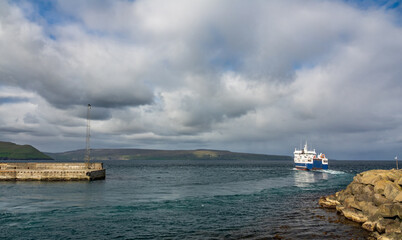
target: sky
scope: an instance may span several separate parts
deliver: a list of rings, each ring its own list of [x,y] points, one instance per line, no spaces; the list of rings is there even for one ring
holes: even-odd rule
[[[199,149],[217,149],[253,153],[292,155],[295,148],[307,141],[310,147],[324,153],[331,159],[346,159],[391,160],[397,155],[402,156],[402,1],[316,0],[249,0],[145,0],[125,1],[121,0],[15,1],[0,0],[0,140],[32,145],[44,152],[61,152],[85,148],[87,103],[91,103],[91,148]]]

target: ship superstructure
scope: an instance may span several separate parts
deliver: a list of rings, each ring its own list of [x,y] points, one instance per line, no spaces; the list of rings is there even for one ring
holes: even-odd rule
[[[294,160],[295,166],[297,169],[306,170],[311,170],[328,169],[328,160],[325,156],[325,154],[319,153],[321,154],[317,155],[315,149],[313,150],[308,150],[308,147],[306,142],[303,149],[297,150],[299,149],[295,149],[294,154]]]

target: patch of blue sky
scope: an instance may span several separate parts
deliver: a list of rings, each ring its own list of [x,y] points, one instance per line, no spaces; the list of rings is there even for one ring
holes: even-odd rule
[[[238,71],[241,67],[242,64],[241,61],[234,57],[232,58],[215,58],[211,59],[209,63],[213,66],[212,67],[217,69],[220,71],[229,72],[227,71],[234,72]]]
[[[25,102],[29,102],[29,99],[28,98],[20,97],[0,97],[0,105],[9,104],[20,103]]]
[[[242,60],[241,62],[242,57],[237,55],[242,55],[239,53],[235,53],[229,49],[228,49],[223,45],[218,44],[205,49],[211,49],[208,51],[210,51],[208,55],[209,56],[207,61],[209,66],[218,71],[236,71],[240,69],[242,65]]]
[[[385,11],[394,15],[394,20],[395,22],[398,26],[402,26],[402,1],[400,0],[339,0],[341,1],[356,7],[363,10],[378,9]]]
[[[17,6],[24,12],[25,16],[29,21],[34,22],[41,24],[45,23],[50,25],[57,24],[61,22],[65,21],[70,18],[64,14],[58,9],[56,1],[46,0],[15,0],[9,3]]]
[[[111,33],[107,32],[97,29],[93,29],[89,28],[83,24],[81,20],[61,9],[57,2],[52,0],[16,0],[11,3],[20,8],[24,13],[26,19],[39,25],[44,26],[44,31],[47,36],[48,37],[53,40],[57,40],[57,36],[52,32],[53,26],[71,24],[76,24],[80,25],[85,32],[91,35],[99,37],[104,37],[113,35],[113,37],[120,39],[126,38],[125,34],[117,33]],[[99,4],[103,4],[100,1]]]
[[[31,1],[31,3],[37,11],[38,14],[46,20],[49,24],[53,24],[58,22],[60,19],[60,14],[54,14],[57,12],[57,8],[55,6],[55,2],[53,1],[45,0],[42,0],[38,1]]]
[[[371,9],[383,9],[394,13],[398,19],[399,23],[401,23],[402,21],[402,1],[400,0],[340,0],[346,3],[356,7],[364,10]]]
[[[401,6],[401,3],[398,1],[394,3],[387,7],[390,9],[394,9],[397,8]]]
[[[311,63],[307,62],[295,62],[294,64],[293,62],[292,68],[295,72],[296,71],[304,69],[313,69],[316,65],[316,64],[309,62]]]
[[[29,21],[35,23],[44,27],[44,31],[49,38],[54,40],[58,37],[52,33],[52,26],[64,24],[70,22],[77,22],[77,19],[71,16],[60,10],[57,4],[57,1],[47,0],[14,0],[9,3],[18,7],[22,10],[25,17]]]
[[[234,50],[230,45],[230,41],[226,40],[227,36],[223,35],[219,30],[211,26],[208,32],[208,37],[203,44],[203,48],[208,49],[209,53],[209,57],[208,62],[212,67],[219,70],[228,71],[235,71],[239,69],[242,65],[241,56],[242,54],[240,49]]]
[[[401,2],[400,0],[343,0],[344,2],[354,4],[362,8],[379,7],[384,7],[387,9],[394,9],[399,7]]]

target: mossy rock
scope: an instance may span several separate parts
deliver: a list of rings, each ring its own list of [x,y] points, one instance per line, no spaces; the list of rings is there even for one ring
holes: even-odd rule
[[[375,193],[384,194],[385,189],[387,185],[392,184],[393,182],[388,180],[382,179],[378,181],[377,181],[374,186],[374,191]]]
[[[371,232],[373,232],[375,230],[376,224],[376,223],[371,221],[367,221],[362,224],[362,228],[363,228]]]
[[[396,212],[394,208],[394,204],[390,203],[385,203],[387,204],[383,204],[378,208],[378,212],[381,216],[391,218],[396,217],[398,216],[398,212]]]
[[[393,201],[396,202],[402,202],[402,190],[401,193],[400,191],[396,197],[395,197]]]
[[[373,201],[375,205],[380,206],[383,204],[389,203],[393,202],[391,200],[387,199],[384,195],[376,193],[375,193],[373,197]]]
[[[355,209],[350,208],[346,208],[342,210],[342,214],[347,218],[351,220],[356,222],[363,223],[367,221],[368,219],[368,217],[360,211]]]
[[[390,200],[394,200],[398,194],[402,192],[402,188],[397,184],[393,182],[391,182],[385,186],[384,190],[384,194],[386,198]]]

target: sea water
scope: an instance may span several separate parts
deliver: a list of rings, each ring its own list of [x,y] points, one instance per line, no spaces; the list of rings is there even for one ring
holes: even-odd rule
[[[318,200],[320,196],[331,194],[345,188],[357,173],[371,169],[389,169],[394,167],[394,161],[330,161],[330,170],[322,171],[302,171],[294,169],[292,161],[144,161],[111,161],[103,162],[107,172],[106,180],[89,182],[0,182],[0,239],[352,239],[365,239],[369,234],[358,225],[329,210],[318,207]]]

